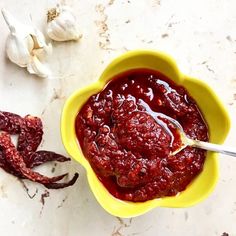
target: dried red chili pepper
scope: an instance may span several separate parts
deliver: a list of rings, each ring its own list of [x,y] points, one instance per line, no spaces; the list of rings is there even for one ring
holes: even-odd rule
[[[75,173],[72,179],[66,183],[53,183],[45,184],[43,185],[49,189],[59,189],[71,186],[75,183],[79,176],[79,174],[77,173]]]
[[[70,158],[68,158],[62,155],[58,154],[54,152],[42,150],[32,153],[30,157],[29,158],[25,158],[26,165],[28,168],[32,168],[40,165],[46,162],[54,161],[63,162],[70,161]]]
[[[76,172],[72,179],[67,182],[63,183],[54,183],[65,177],[67,174],[62,175],[50,178],[42,175],[38,173],[31,170],[31,168],[38,166],[46,162],[52,161],[56,161],[61,162],[69,161],[70,159],[54,152],[48,151],[36,151],[41,142],[43,134],[43,126],[40,118],[28,115],[24,118],[16,114],[8,112],[0,112],[0,130],[4,131],[6,132],[0,133],[0,167],[4,169],[7,172],[19,178],[23,179],[25,178],[42,184],[46,187],[51,189],[55,189],[64,188],[73,185],[76,181],[79,175]],[[11,141],[9,134],[19,134],[17,149],[17,151],[14,145]]]
[[[23,177],[20,172],[18,172],[7,162],[4,154],[1,148],[0,149],[0,167],[6,171],[6,172],[15,176],[21,178]]]
[[[60,162],[69,161],[70,159],[56,153],[47,151],[39,151],[33,154],[33,155],[35,158],[30,159],[27,165],[28,168],[32,168],[41,164],[47,161],[58,161]],[[10,174],[22,179],[25,177],[19,172],[18,172],[13,168],[12,168],[6,160],[2,150],[0,150],[0,167]],[[43,185],[49,189],[59,189],[71,186],[75,183],[79,176],[78,172],[77,174],[76,172],[75,174],[71,180],[67,182],[63,183],[53,183],[45,184]]]
[[[41,150],[43,151],[38,151],[34,153],[27,159],[26,164],[27,167],[32,169],[33,168],[42,164],[46,162],[55,161],[61,162],[70,161],[70,158],[68,158],[59,154],[53,152],[47,151],[45,151]],[[0,150],[0,168],[4,169],[8,173],[20,178],[24,178],[22,174],[18,172],[13,168],[9,164],[6,160],[4,155],[1,149]]]
[[[27,160],[32,153],[36,151],[38,147],[41,142],[43,134],[43,127],[42,122],[40,118],[28,115],[24,118],[24,120],[21,124],[21,131],[19,135],[17,149],[23,157],[26,162]]]
[[[23,118],[20,116],[16,114],[8,112],[0,111],[0,130],[7,132],[10,134],[19,134],[21,130],[21,125],[23,121]]]
[[[22,157],[16,149],[14,145],[11,141],[10,135],[5,132],[1,132],[3,133],[0,133],[0,146],[2,149],[2,151],[5,156],[7,161],[16,171],[21,173],[24,177],[35,182],[38,182],[42,184],[47,184],[55,182],[60,180],[64,178],[67,174],[59,175],[61,176],[51,177],[52,178],[48,177],[42,175],[37,172],[32,171],[31,169],[27,167]]]

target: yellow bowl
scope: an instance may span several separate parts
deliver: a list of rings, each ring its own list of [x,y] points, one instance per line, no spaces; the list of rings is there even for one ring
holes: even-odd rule
[[[128,70],[138,68],[147,68],[159,71],[177,83],[185,87],[193,98],[196,100],[209,126],[210,134],[210,141],[216,143],[222,143],[226,137],[230,127],[230,122],[229,117],[224,107],[211,88],[202,81],[186,76],[179,71],[174,60],[164,53],[152,51],[140,50],[125,53],[109,64],[100,77],[98,81],[85,88],[80,89],[68,98],[63,109],[61,121],[61,129],[62,139],[66,149],[70,155],[86,169],[89,185],[97,200],[106,211],[113,215],[121,217],[132,217],[140,215],[156,207],[186,207],[191,206],[205,199],[213,190],[218,179],[218,165],[217,154],[208,152],[203,171],[202,171],[187,188],[187,189],[176,196],[171,197],[167,197],[151,200],[141,203],[136,203],[124,201],[117,199],[111,195],[97,178],[89,163],[82,153],[77,140],[75,130],[75,119],[80,109],[90,96],[101,91],[110,79],[116,75]]]

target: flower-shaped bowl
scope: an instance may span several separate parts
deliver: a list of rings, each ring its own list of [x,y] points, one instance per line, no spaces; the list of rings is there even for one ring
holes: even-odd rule
[[[223,143],[228,133],[230,126],[230,122],[228,114],[226,110],[221,102],[209,86],[201,80],[187,76],[180,72],[174,60],[164,53],[154,51],[140,50],[128,52],[115,59],[109,64],[101,75],[98,81],[84,88],[76,90],[67,100],[64,106],[61,119],[61,132],[64,145],[69,154],[85,168],[87,172],[88,183],[95,197],[102,207],[108,212],[113,215],[126,218],[140,215],[156,207],[188,207],[198,203],[204,199],[213,191],[218,179],[218,165],[217,154],[212,152],[208,152],[203,170],[184,191],[175,196],[161,198],[139,203],[124,201],[117,199],[111,195],[99,180],[87,160],[84,156],[77,140],[75,129],[75,120],[78,113],[83,105],[91,95],[95,94],[102,90],[107,83],[115,76],[130,69],[141,68],[146,68],[156,70],[162,73],[172,80],[176,83],[185,87],[191,96],[195,99],[203,114],[205,119],[208,123],[210,136],[210,141],[219,144]]]

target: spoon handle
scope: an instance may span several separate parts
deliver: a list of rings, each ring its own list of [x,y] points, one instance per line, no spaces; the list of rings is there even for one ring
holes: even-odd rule
[[[206,150],[220,153],[236,157],[236,148],[224,146],[222,145],[214,144],[206,142],[194,140],[190,140],[191,146],[199,148]]]

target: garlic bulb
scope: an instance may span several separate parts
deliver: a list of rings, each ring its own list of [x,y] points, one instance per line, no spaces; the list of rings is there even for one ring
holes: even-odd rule
[[[51,44],[47,44],[43,35],[39,30],[33,27],[25,25],[19,22],[6,10],[2,8],[2,13],[5,20],[9,28],[10,32],[7,39],[6,44],[6,52],[9,59],[14,63],[21,67],[26,67],[30,74],[35,74],[41,77],[46,77],[49,75],[49,71],[43,63],[40,60],[46,59],[44,58],[51,53],[52,49]]]
[[[48,36],[52,39],[56,41],[63,41],[76,40],[81,39],[82,35],[79,31],[76,25],[76,18],[72,11],[72,9],[67,6],[59,6],[59,5],[55,8],[53,8],[48,11],[47,16],[47,30]]]

